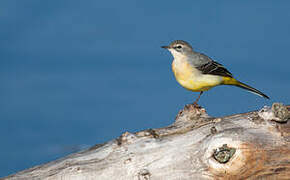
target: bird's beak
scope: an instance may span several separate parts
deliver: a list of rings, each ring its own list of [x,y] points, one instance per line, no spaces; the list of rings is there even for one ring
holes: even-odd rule
[[[161,46],[161,48],[168,49],[169,49],[169,46]]]

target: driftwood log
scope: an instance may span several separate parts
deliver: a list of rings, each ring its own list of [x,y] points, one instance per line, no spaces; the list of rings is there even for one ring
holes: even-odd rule
[[[290,115],[289,111],[290,107],[275,102],[271,107],[265,107],[258,111],[218,118],[210,117],[203,108],[197,108],[192,105],[188,105],[177,115],[176,120],[173,124],[167,127],[156,129],[150,129],[135,133],[126,132],[116,139],[100,145],[96,145],[86,150],[73,154],[61,159],[42,165],[37,166],[9,176],[2,179],[30,180],[34,179],[57,180],[154,180],[183,180],[206,179],[290,179]]]

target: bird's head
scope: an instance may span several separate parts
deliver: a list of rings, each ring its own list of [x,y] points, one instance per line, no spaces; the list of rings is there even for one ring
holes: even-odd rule
[[[182,40],[177,40],[173,41],[169,46],[161,46],[161,47],[169,50],[175,59],[176,58],[182,56],[186,56],[190,55],[193,51],[193,49],[190,44]]]

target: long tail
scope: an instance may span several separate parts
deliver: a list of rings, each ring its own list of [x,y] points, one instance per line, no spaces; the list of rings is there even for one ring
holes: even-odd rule
[[[224,84],[229,85],[233,85],[244,89],[259,96],[269,99],[270,99],[267,95],[256,89],[252,87],[237,80],[233,78],[225,77],[224,80]]]

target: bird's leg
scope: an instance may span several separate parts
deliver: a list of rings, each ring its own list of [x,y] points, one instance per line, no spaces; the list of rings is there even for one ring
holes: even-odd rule
[[[193,104],[195,107],[199,107],[200,106],[196,103],[198,102],[200,98],[203,93],[203,91],[201,91],[198,97],[194,102]]]

